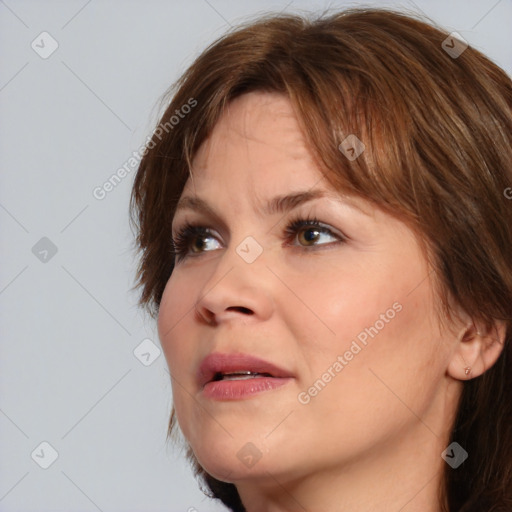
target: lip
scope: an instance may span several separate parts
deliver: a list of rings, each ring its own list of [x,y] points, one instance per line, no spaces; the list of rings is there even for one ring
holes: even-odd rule
[[[202,390],[202,394],[205,398],[222,401],[233,400],[241,400],[263,392],[277,389],[284,385],[292,380],[291,378],[277,377],[257,377],[246,380],[234,380],[212,381],[206,384]]]
[[[223,353],[211,353],[203,359],[198,369],[197,380],[199,387],[206,395],[212,398],[239,398],[266,390],[274,389],[288,382],[293,376],[290,372],[258,357],[240,353],[227,354]],[[272,377],[258,377],[246,380],[222,381],[213,381],[214,376],[220,372],[225,373],[238,371],[248,371],[256,373],[268,373]]]

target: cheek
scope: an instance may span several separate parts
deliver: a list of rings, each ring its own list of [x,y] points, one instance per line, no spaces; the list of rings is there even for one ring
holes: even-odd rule
[[[404,345],[400,340],[419,332],[421,325],[423,330],[431,331],[432,299],[429,280],[425,280],[427,273],[425,262],[412,251],[409,259],[392,254],[376,254],[364,259],[365,265],[361,263],[361,255],[351,255],[342,267],[324,275],[311,300],[321,304],[322,318],[333,332],[333,336],[342,341],[349,341],[359,336],[364,343],[365,332],[369,342],[387,333],[388,344]]]
[[[355,416],[361,413],[376,418],[375,426],[382,425],[404,424],[414,420],[414,413],[421,416],[428,408],[433,399],[444,371],[442,354],[438,349],[438,338],[433,322],[433,313],[428,292],[416,290],[414,294],[385,295],[384,305],[377,299],[378,307],[366,308],[358,316],[356,311],[346,326],[338,325],[341,333],[338,354],[350,357],[337,382],[325,397],[333,414],[343,415],[342,410],[353,411]],[[340,409],[333,404],[338,403],[341,396],[345,406]]]
[[[389,274],[383,273],[382,269],[373,269],[368,265],[364,268],[348,259],[342,266],[328,265],[318,269],[307,278],[296,278],[292,286],[299,290],[299,295],[304,305],[294,304],[294,308],[288,308],[288,325],[296,325],[296,337],[301,333],[307,333],[306,339],[311,339],[312,357],[322,360],[322,353],[342,353],[350,347],[351,341],[359,336],[359,340],[363,343],[372,339],[366,330],[371,328],[377,323],[378,330],[388,330],[390,323],[397,323],[402,314],[404,298],[410,287],[399,283]],[[297,315],[297,306],[304,314]]]
[[[191,406],[189,393],[187,389],[190,384],[190,374],[189,369],[194,365],[194,348],[192,344],[185,342],[190,334],[190,315],[193,315],[194,311],[190,284],[184,287],[184,280],[179,278],[178,274],[173,274],[167,283],[161,301],[158,318],[158,334],[171,377],[172,391],[172,400],[178,424],[186,439],[190,435],[188,418],[193,418],[196,411]]]
[[[179,278],[178,274],[172,274],[166,285],[160,305],[157,325],[159,337],[169,368],[172,374],[179,378],[179,368],[191,366],[184,366],[191,355],[191,350],[187,350],[190,345],[182,342],[187,339],[186,327],[190,322],[189,316],[194,314],[192,295],[192,286],[185,286],[184,280]]]
[[[433,306],[434,302],[430,279],[424,279],[428,274],[421,259],[417,265],[408,264],[405,271],[394,263],[383,270],[382,266],[360,268],[354,264],[346,266],[352,271],[335,270],[331,265],[327,272],[321,271],[301,286],[303,302],[312,310],[293,318],[301,318],[300,323],[296,323],[294,335],[301,340],[306,379],[301,383],[303,387],[309,386],[337,362],[337,357],[346,355],[347,364],[337,372],[336,384],[327,386],[333,390],[333,403],[339,402],[335,398],[350,392],[354,399],[357,395],[371,401],[376,395],[382,399],[393,398],[392,394],[377,377],[382,376],[383,380],[403,391],[414,400],[423,387],[423,397],[427,398],[426,388],[431,389],[442,375],[442,354],[438,351],[439,335]]]

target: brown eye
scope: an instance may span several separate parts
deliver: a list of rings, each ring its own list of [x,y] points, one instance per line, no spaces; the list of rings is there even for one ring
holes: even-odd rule
[[[332,230],[325,226],[316,219],[300,219],[300,218],[293,221],[287,226],[286,231],[289,239],[293,239],[297,238],[300,246],[305,247],[313,247],[326,245],[330,242],[318,243],[317,242],[322,239],[322,235],[327,235],[337,241],[344,241],[344,238],[332,232]]]
[[[191,243],[192,252],[197,253],[197,252],[201,252],[207,244],[204,241],[204,237],[200,236],[202,237],[196,237],[192,239],[192,245]]]
[[[184,259],[188,256],[197,256],[202,254],[207,246],[208,244],[204,240],[209,238],[217,240],[210,229],[202,226],[187,224],[180,229],[176,235],[171,241],[173,248],[173,252],[178,262]]]
[[[206,252],[210,252],[218,247],[211,249],[207,249],[208,245],[207,239],[219,241],[217,237],[210,228],[199,225],[191,224],[185,224],[177,233],[171,241],[173,248],[173,253],[178,263],[188,257],[198,257]],[[330,229],[315,219],[299,219],[290,222],[285,229],[285,237],[289,240],[293,240],[298,239],[298,245],[304,248],[330,245],[331,241],[319,243],[323,236],[329,236],[335,242],[345,241],[344,237],[335,233]]]
[[[314,242],[318,240],[321,232],[318,228],[308,228],[300,231],[299,232],[298,237],[299,241],[304,241],[306,246],[307,245],[314,244]]]

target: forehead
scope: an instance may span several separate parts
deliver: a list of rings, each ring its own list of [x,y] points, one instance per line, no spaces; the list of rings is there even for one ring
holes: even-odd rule
[[[301,130],[290,101],[284,95],[265,92],[252,92],[241,96],[232,101],[213,129],[209,137],[200,147],[192,163],[191,179],[187,180],[181,198],[198,197],[212,203],[236,205],[240,201],[250,202],[254,209],[265,214],[271,214],[280,211],[278,197],[300,193],[330,200],[339,200],[371,216],[374,209],[363,199],[343,194],[332,186],[318,168]],[[191,206],[193,202],[180,200],[180,206]],[[275,199],[271,204],[266,202]]]
[[[283,186],[292,179],[298,179],[306,186],[312,186],[322,176],[314,162],[296,118],[291,104],[285,96],[276,93],[260,92],[252,92],[238,97],[229,104],[209,136],[199,148],[192,163],[191,175],[195,184],[210,187],[227,180],[232,184],[234,179],[255,186],[257,181],[260,186],[266,183],[270,185],[279,183]],[[193,186],[190,179],[184,188],[188,191]]]

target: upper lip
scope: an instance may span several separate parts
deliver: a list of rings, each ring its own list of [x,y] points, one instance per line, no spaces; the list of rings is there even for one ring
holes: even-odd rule
[[[211,353],[204,358],[199,367],[197,376],[198,382],[201,388],[210,381],[212,381],[217,373],[229,373],[241,371],[248,371],[256,373],[267,373],[276,378],[284,378],[293,376],[289,372],[269,362],[254,356],[238,353],[227,354],[223,353]]]

